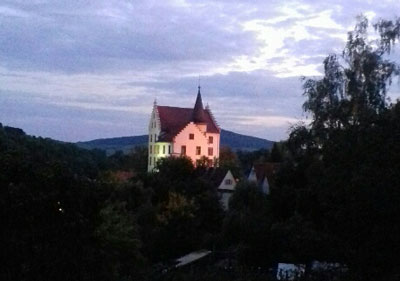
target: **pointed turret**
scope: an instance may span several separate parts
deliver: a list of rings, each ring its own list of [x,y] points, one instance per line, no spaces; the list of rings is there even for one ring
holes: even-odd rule
[[[200,85],[198,88],[198,92],[194,108],[192,118],[195,123],[204,123],[206,122],[205,119],[203,105],[200,90]]]

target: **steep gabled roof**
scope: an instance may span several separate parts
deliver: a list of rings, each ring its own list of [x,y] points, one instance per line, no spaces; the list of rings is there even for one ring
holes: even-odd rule
[[[157,110],[158,112],[161,125],[161,132],[159,138],[160,141],[166,141],[170,142],[188,123],[192,122],[193,114],[194,109],[190,108],[184,108],[165,106],[157,106]],[[214,122],[210,111],[207,109],[202,111],[204,116],[204,121],[207,125],[207,133],[220,133],[220,129],[218,127]]]
[[[266,177],[269,182],[273,180],[276,173],[279,167],[279,163],[267,162],[269,163],[255,164],[254,164],[253,168],[256,176],[257,184],[262,184]]]
[[[215,187],[219,187],[223,181],[229,171],[231,172],[234,179],[236,180],[236,178],[230,170],[226,168],[216,167],[218,168],[212,167],[203,170],[199,170],[197,171],[199,176],[212,183]]]

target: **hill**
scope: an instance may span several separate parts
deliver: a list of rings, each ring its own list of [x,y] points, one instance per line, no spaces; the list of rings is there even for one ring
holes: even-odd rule
[[[107,154],[111,154],[119,150],[126,152],[130,151],[133,147],[138,146],[143,146],[147,145],[148,135],[141,135],[139,136],[132,136],[112,138],[97,139],[89,141],[76,143],[79,147],[89,149],[96,149],[94,148],[105,150]],[[221,130],[221,146],[225,146],[229,147],[234,150],[239,150],[252,151],[260,149],[270,149],[274,142],[269,140],[264,139],[240,134],[225,130]]]

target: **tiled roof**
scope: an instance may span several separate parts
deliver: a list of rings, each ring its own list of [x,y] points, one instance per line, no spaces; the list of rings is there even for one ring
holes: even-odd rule
[[[267,162],[269,163],[256,164],[255,163],[254,168],[256,174],[257,182],[261,184],[265,177],[270,181],[274,179],[275,174],[279,167],[279,164],[277,163]]]
[[[225,177],[230,170],[225,168],[218,167],[218,168],[211,167],[203,170],[197,170],[199,176],[205,179],[206,180],[211,182],[214,186],[218,187],[222,182]],[[234,177],[235,178],[236,177],[232,174]]]
[[[192,121],[193,112],[193,108],[184,108],[165,106],[157,106],[157,108],[161,125],[161,132],[159,138],[160,141],[166,141],[170,142],[186,125]],[[204,112],[204,119],[207,126],[207,133],[219,133],[220,131],[216,124],[214,122],[210,112],[207,108]]]

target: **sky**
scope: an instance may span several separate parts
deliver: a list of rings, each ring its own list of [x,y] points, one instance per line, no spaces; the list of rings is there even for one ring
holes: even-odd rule
[[[353,30],[357,15],[362,13],[373,22],[381,18],[391,19],[400,14],[399,0],[361,1],[309,1],[245,0],[241,1],[183,0],[160,1],[150,0],[95,0],[91,1],[69,0],[0,0],[0,123],[21,128],[28,134],[75,142],[103,138],[146,134],[154,99],[160,105],[183,107],[194,107],[200,76],[200,81],[203,103],[209,105],[220,127],[224,129],[277,141],[287,138],[290,126],[309,117],[302,110],[303,98],[300,77],[319,77],[322,73],[322,61],[330,53],[341,53],[346,41],[347,32]],[[396,88],[390,92],[395,99],[400,91]]]

